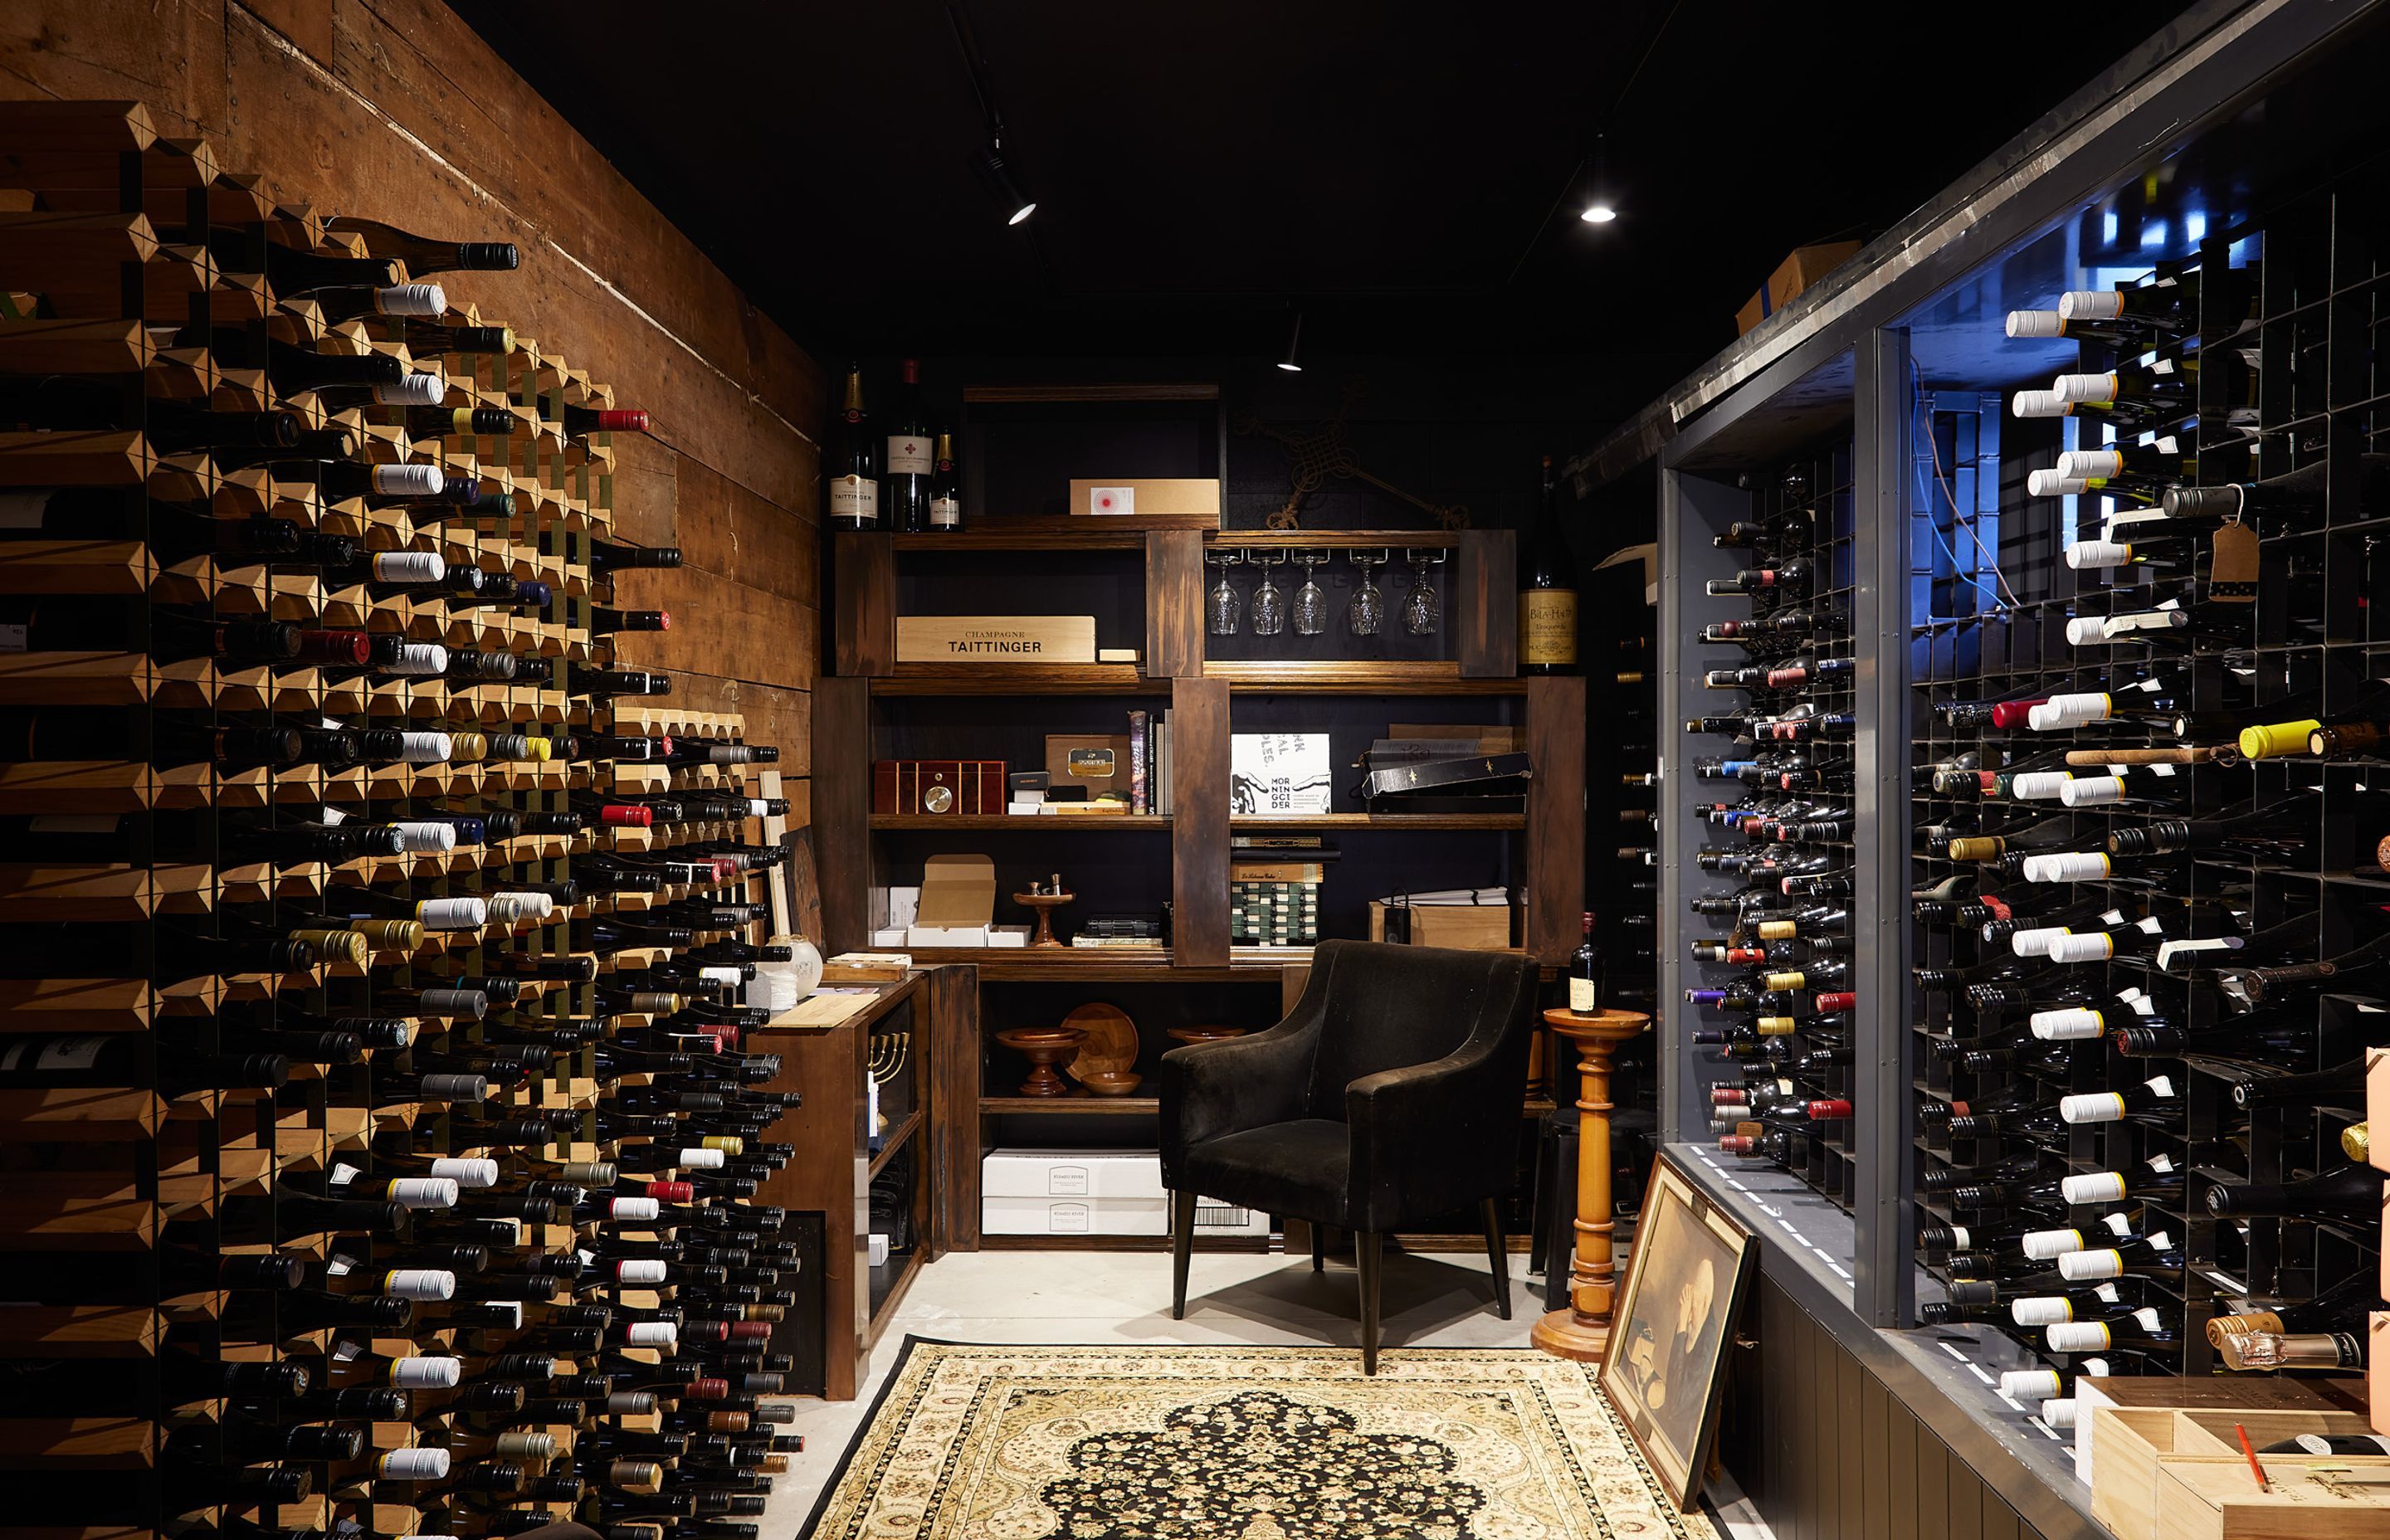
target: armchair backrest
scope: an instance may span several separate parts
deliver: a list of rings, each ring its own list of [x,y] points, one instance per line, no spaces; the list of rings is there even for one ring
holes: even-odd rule
[[[1305,1098],[1307,1116],[1342,1121],[1345,1114],[1344,1091],[1351,1082],[1380,1072],[1433,1061],[1450,1054],[1476,1036],[1493,1042],[1515,1032],[1523,1078],[1526,1031],[1535,1007],[1536,965],[1514,953],[1467,951],[1330,940],[1317,946],[1304,998],[1294,1013],[1322,1010],[1322,1025]]]

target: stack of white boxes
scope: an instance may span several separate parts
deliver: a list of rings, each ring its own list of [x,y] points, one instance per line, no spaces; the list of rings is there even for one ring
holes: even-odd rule
[[[983,1159],[982,1233],[992,1235],[1092,1235],[1159,1237],[1169,1233],[1169,1200],[1162,1181],[1157,1149],[997,1149]],[[1268,1237],[1270,1215],[1200,1199],[1195,1225],[1199,1235]]]

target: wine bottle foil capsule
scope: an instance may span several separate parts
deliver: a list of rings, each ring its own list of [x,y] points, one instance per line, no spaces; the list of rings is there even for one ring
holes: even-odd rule
[[[461,1378],[461,1361],[454,1357],[421,1355],[399,1359],[391,1366],[391,1381],[393,1386],[409,1389],[427,1388],[450,1388],[458,1384]]]
[[[432,1176],[452,1180],[459,1188],[484,1189],[495,1187],[499,1174],[498,1163],[495,1159],[445,1157],[433,1160],[430,1169]]]

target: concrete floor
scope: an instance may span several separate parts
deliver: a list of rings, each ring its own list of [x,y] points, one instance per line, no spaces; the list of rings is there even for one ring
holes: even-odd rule
[[[955,1252],[922,1269],[870,1361],[868,1378],[852,1403],[801,1401],[793,1429],[808,1444],[777,1484],[761,1531],[765,1540],[802,1540],[802,1527],[890,1370],[905,1335],[959,1341],[1056,1345],[1135,1342],[1170,1344],[1358,1342],[1356,1274],[1332,1261],[1325,1275],[1313,1275],[1306,1256],[1201,1253],[1193,1259],[1186,1320],[1171,1320],[1169,1257],[1163,1252],[1005,1251]],[[1520,1274],[1521,1256],[1512,1256],[1512,1319],[1496,1315],[1484,1255],[1388,1253],[1382,1288],[1382,1346],[1523,1347],[1543,1303]],[[1767,1532],[1739,1499],[1721,1512],[1732,1540],[1767,1540]]]

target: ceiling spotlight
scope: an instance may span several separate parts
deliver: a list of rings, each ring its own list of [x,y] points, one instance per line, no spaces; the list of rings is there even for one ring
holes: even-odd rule
[[[1003,207],[1010,211],[1006,222],[1008,225],[1018,225],[1031,216],[1037,207],[1036,202],[1025,195],[1012,177],[1003,156],[1000,138],[992,138],[983,158],[985,165],[994,179]]]
[[[1609,190],[1609,171],[1607,160],[1606,133],[1598,135],[1593,155],[1593,172],[1589,199],[1579,216],[1585,223],[1605,225],[1618,217],[1615,202]]]
[[[1289,372],[1303,372],[1297,356],[1302,325],[1302,313],[1298,311],[1295,315],[1289,344],[1285,358],[1277,365],[1279,369]]]

